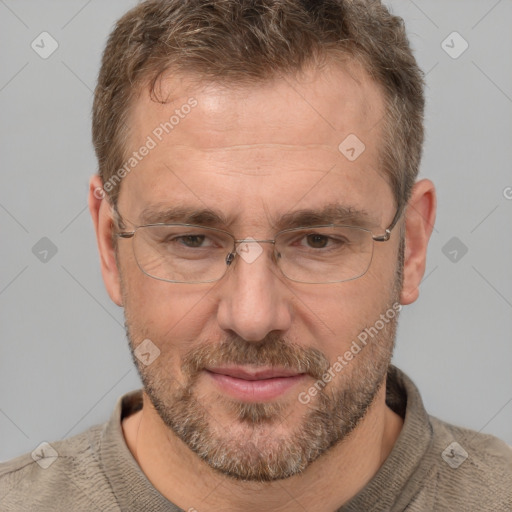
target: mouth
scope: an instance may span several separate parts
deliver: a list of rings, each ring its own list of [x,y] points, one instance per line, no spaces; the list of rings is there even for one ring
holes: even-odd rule
[[[273,368],[231,366],[227,367],[206,368],[204,371],[215,383],[219,387],[221,391],[236,399],[248,402],[262,402],[274,399],[284,394],[293,387],[297,385],[305,379],[307,375],[290,369],[273,367]]]

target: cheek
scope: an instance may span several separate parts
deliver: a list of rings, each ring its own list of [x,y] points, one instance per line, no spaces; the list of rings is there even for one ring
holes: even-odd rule
[[[158,345],[162,353],[171,350],[181,352],[189,349],[191,344],[199,342],[204,338],[206,325],[212,314],[208,309],[207,291],[202,287],[183,284],[168,283],[151,278],[142,273],[134,262],[123,274],[123,286],[125,313],[134,345],[146,338],[148,338]]]
[[[201,319],[205,316],[201,309],[203,303],[193,293],[181,290],[179,285],[157,281],[144,275],[139,271],[142,277],[134,278],[126,288],[127,293],[130,297],[125,306],[126,321],[129,328],[131,342],[134,348],[148,338],[160,350],[157,359],[149,366],[139,365],[139,371],[152,381],[153,386],[173,387],[186,383],[181,371],[181,362],[185,354],[193,347],[205,339],[204,325]]]
[[[388,309],[392,308],[393,303],[399,299],[394,292],[395,264],[392,260],[392,254],[388,258],[381,257],[379,261],[374,260],[367,273],[358,279],[341,283],[328,285],[324,288],[318,287],[310,291],[305,290],[298,304],[302,312],[299,316],[301,322],[313,335],[316,347],[322,351],[331,361],[348,349],[353,341],[367,328],[373,326]]]

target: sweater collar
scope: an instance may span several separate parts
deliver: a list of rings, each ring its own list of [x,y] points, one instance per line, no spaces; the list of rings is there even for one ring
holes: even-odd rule
[[[106,423],[101,436],[100,455],[100,462],[109,481],[115,495],[121,511],[126,512],[142,512],[146,511],[159,512],[182,512],[182,510],[169,501],[152,485],[143,472],[127,446],[122,429],[122,419],[134,413],[142,408],[142,390],[136,390],[124,395],[118,400],[110,420]]]
[[[387,374],[386,402],[389,407],[404,418],[404,423],[401,431],[389,455],[369,483],[355,496],[336,512],[379,512],[391,510],[398,500],[402,503],[410,503],[414,496],[419,490],[417,485],[410,485],[416,481],[421,487],[430,472],[432,464],[423,463],[425,456],[433,442],[433,432],[429,417],[425,409],[419,392],[415,385],[402,371],[391,365]]]

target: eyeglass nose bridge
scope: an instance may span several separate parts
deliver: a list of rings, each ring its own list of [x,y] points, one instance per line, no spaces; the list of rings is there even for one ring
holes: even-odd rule
[[[244,243],[269,243],[273,244],[275,249],[276,241],[271,239],[265,239],[258,240],[250,238],[252,239],[234,239],[234,250],[227,254],[225,262],[228,267],[234,261],[236,254],[236,249],[237,245]],[[274,254],[276,259],[280,257],[280,253],[276,255],[274,249]]]

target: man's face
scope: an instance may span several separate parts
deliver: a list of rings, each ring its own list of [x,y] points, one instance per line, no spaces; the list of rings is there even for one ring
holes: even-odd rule
[[[149,396],[165,425],[212,467],[239,480],[274,480],[296,474],[344,437],[359,423],[382,385],[393,348],[397,315],[385,323],[350,361],[343,357],[364,329],[372,327],[399,300],[398,229],[388,243],[376,244],[368,273],[355,280],[330,284],[304,284],[285,279],[272,256],[273,245],[261,243],[262,253],[251,263],[238,255],[222,279],[213,283],[196,284],[170,283],[154,279],[142,273],[134,257],[131,239],[118,240],[118,256],[127,329],[132,350],[148,338],[161,352],[149,366],[134,358]],[[129,153],[136,150],[152,138],[156,145],[123,180],[118,207],[127,231],[145,222],[143,210],[164,211],[171,208],[217,211],[228,223],[214,226],[232,232],[236,239],[272,240],[283,216],[303,209],[318,210],[333,204],[365,211],[371,216],[365,225],[376,234],[382,234],[396,213],[392,193],[385,177],[377,172],[384,104],[380,90],[353,65],[351,73],[336,67],[307,72],[300,80],[290,77],[252,86],[225,87],[173,80],[161,82],[172,101],[158,104],[145,93],[135,102],[130,121]],[[366,146],[354,161],[352,151],[339,151],[338,146],[352,133]],[[341,356],[344,366],[315,393],[308,391]],[[158,130],[174,113],[180,118],[171,131]],[[193,97],[197,104],[191,108],[181,108]]]

